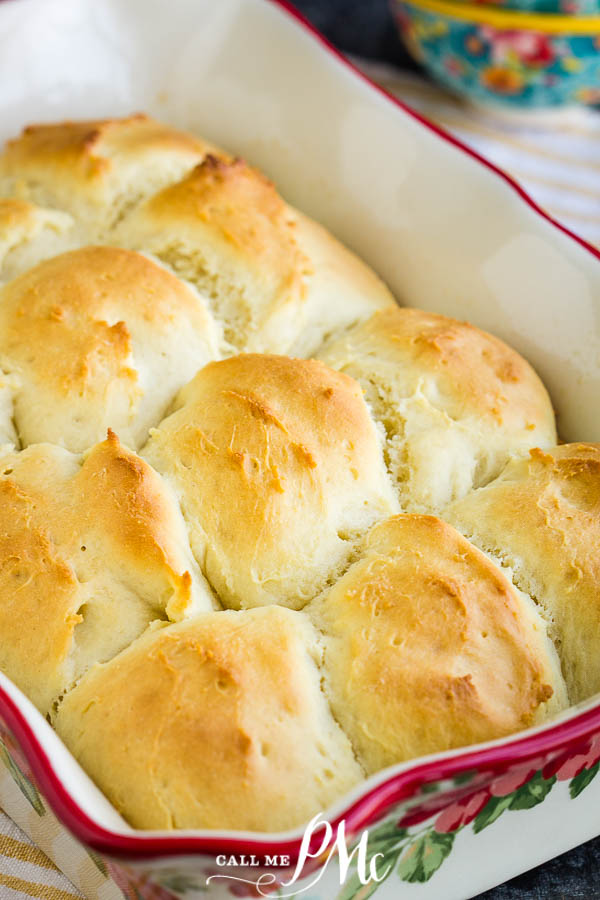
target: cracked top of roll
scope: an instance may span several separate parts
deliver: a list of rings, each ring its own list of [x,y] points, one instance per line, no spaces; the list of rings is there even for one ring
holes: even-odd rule
[[[218,356],[219,331],[197,293],[160,265],[137,252],[112,247],[86,247],[48,259],[0,289],[0,367],[13,385],[14,423],[22,446],[46,440],[78,453],[104,437],[108,426],[117,432],[126,445],[136,448],[147,439],[148,429],[160,421],[177,390],[188,381],[203,364]]]
[[[8,141],[0,158],[0,194],[17,196],[42,206],[65,211],[74,216],[89,240],[101,238],[126,210],[164,185],[179,178],[215,148],[206,141],[158,122],[142,113],[124,118],[29,125],[18,138]]]
[[[533,369],[519,354],[498,339],[466,323],[420,310],[396,307],[378,312],[325,346],[318,354],[327,364],[358,379],[377,419],[385,426],[387,461],[398,486],[402,505],[409,512],[439,512],[447,503],[495,477],[512,454],[526,451],[534,445],[550,446],[556,442],[554,415],[546,389]]]
[[[153,618],[169,618],[176,621],[198,609],[212,609],[212,597],[191,555],[186,532],[176,501],[166,485],[143,460],[121,447],[114,433],[92,449],[82,458],[50,444],[39,444],[21,452],[3,452],[0,459],[0,666],[45,714],[64,690],[93,662],[109,659],[139,635]]]
[[[248,354],[207,365],[176,397],[175,410],[153,433],[142,454],[171,483],[179,495],[196,556],[225,606],[237,608],[277,603],[300,608],[334,578],[351,554],[354,539],[375,521],[394,512],[398,508],[383,462],[381,442],[357,382],[317,361]]]
[[[193,284],[208,298],[215,317],[223,323],[225,336],[233,349],[254,352],[277,352],[305,356],[314,351],[327,334],[367,317],[376,309],[394,304],[390,292],[370,269],[322,228],[287,205],[267,178],[241,159],[229,160],[210,154],[181,181],[166,187],[126,216],[115,233],[116,242],[138,249],[143,248],[155,254]]]
[[[517,583],[538,600],[540,610],[550,623],[551,633],[556,640],[572,702],[577,702],[600,690],[600,444],[575,443],[558,446],[546,451],[533,448],[527,458],[510,462],[497,480],[449,507],[443,515],[480,546],[496,555],[512,568]]]
[[[114,805],[133,825],[145,828],[227,828],[274,832],[303,824],[363,778],[348,740],[334,720],[320,688],[318,664],[321,653],[316,634],[304,615],[277,607],[249,611],[210,613],[177,625],[151,630],[110,663],[95,667],[61,703],[56,721],[57,730]],[[143,728],[131,728],[132,720],[143,724]]]
[[[68,249],[76,242],[74,219],[67,213],[40,207],[19,198],[1,198],[0,203],[0,281],[7,281],[33,266],[43,259],[57,254]]]
[[[368,774],[407,759],[469,744],[498,738],[538,722],[566,706],[567,698],[555,649],[547,635],[546,626],[531,599],[517,591],[499,568],[448,524],[431,516],[399,515],[375,526],[365,539],[359,559],[329,592],[315,601],[305,610],[325,635],[325,685],[336,717],[350,738]]]

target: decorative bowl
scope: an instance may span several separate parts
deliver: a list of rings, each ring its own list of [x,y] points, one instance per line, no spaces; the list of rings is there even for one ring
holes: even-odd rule
[[[551,107],[580,104],[600,105],[600,15],[587,17],[522,12],[475,3],[453,2],[449,0],[393,0],[392,9],[398,28],[411,55],[447,88],[474,101],[490,102],[516,108]]]
[[[457,2],[470,3],[500,9],[509,9],[522,12],[546,13],[570,16],[595,16],[600,15],[600,0],[457,0]]]

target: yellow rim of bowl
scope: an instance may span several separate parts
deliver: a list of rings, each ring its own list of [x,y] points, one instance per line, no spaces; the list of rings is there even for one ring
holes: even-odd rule
[[[500,29],[522,29],[555,34],[600,34],[600,16],[572,16],[549,13],[531,13],[514,10],[490,8],[481,4],[452,2],[448,0],[398,0],[398,5],[406,5],[446,16],[479,24],[487,24]]]

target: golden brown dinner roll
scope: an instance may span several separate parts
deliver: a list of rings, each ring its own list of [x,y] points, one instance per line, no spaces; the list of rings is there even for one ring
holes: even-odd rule
[[[298,609],[327,585],[346,562],[353,549],[355,538],[376,521],[398,509],[384,466],[380,439],[356,382],[316,361],[248,354],[207,365],[177,396],[173,413],[154,431],[142,454],[176,488],[190,532],[192,548],[207,577],[225,606],[236,608],[278,603]]]
[[[530,599],[516,590],[496,566],[448,524],[430,516],[399,515],[375,526],[366,537],[361,557],[330,591],[312,603],[306,610],[325,636],[325,686],[337,719],[350,738],[367,773],[413,757],[500,737],[539,721],[566,706],[566,694],[556,653],[547,635],[545,624]]]
[[[28,126],[19,137],[8,142],[0,159],[0,195],[21,197],[43,206],[65,210],[75,217],[79,228],[88,241],[102,239],[106,232],[128,209],[166,184],[179,178],[214,148],[205,141],[138,114],[126,118],[36,125]]]
[[[572,702],[578,702],[600,690],[600,444],[575,443],[556,447],[546,452],[534,448],[526,459],[511,461],[495,481],[452,505],[444,512],[444,516],[479,546],[495,555],[512,570],[516,584],[536,599],[541,613],[550,622],[550,633],[556,640],[566,681]]]
[[[94,667],[64,700],[56,718],[56,728],[80,763],[132,825],[141,828],[231,828],[245,830],[276,831],[302,825],[363,778],[347,738],[334,721],[320,687],[318,664],[321,653],[316,634],[303,615],[277,607],[249,611],[209,613],[177,625],[152,629],[109,663]]]
[[[319,226],[287,207],[269,180],[241,160],[227,160],[210,155],[180,182],[168,186],[124,218],[114,238],[125,246],[151,251],[196,286],[209,299],[215,316],[224,323],[225,337],[236,350],[309,355],[329,333],[366,317],[376,309],[394,303],[390,293],[374,273]]]
[[[13,407],[13,392],[16,385],[14,379],[10,376],[3,373],[0,361],[0,449],[4,443],[13,445],[17,442],[17,438],[12,419]]]
[[[74,243],[74,220],[66,213],[50,209],[44,209],[21,199],[0,199],[0,281],[7,281],[44,259],[70,248]]]
[[[357,378],[377,419],[385,427],[387,464],[398,486],[402,508],[412,512],[439,512],[446,504],[496,476],[511,454],[524,452],[534,445],[550,446],[556,442],[554,417],[548,394],[535,372],[522,357],[498,339],[466,323],[419,310],[394,308],[378,312],[323,348],[318,354],[327,364]]]
[[[35,445],[21,452],[5,450],[0,457],[0,666],[45,714],[63,691],[95,661],[109,659],[139,635],[149,622],[157,618],[178,620],[199,610],[212,609],[212,597],[192,558],[185,529],[177,503],[166,485],[144,461],[121,446],[112,433],[106,441],[93,448],[83,459],[50,444]]]
[[[108,426],[116,430],[125,444],[135,448],[145,441],[150,426],[159,422],[177,390],[190,379],[201,366],[218,355],[218,330],[195,291],[161,266],[136,252],[110,247],[87,247],[49,259],[0,289],[0,366],[13,376],[16,387],[14,393],[14,421],[23,446],[45,440],[80,452],[105,436]]]

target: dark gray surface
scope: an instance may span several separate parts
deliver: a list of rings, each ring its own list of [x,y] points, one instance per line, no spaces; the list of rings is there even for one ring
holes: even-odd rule
[[[393,21],[390,14],[387,0],[366,0],[362,3],[351,0],[304,0],[300,2],[293,1],[295,6],[330,40],[345,52],[396,64],[406,68],[418,68],[408,55],[398,38]]]
[[[416,70],[417,66],[409,59],[397,36],[386,0],[298,0],[295,6],[333,43],[345,52],[395,64],[401,67]],[[600,837],[498,887],[478,896],[477,900],[598,900],[600,896]]]

